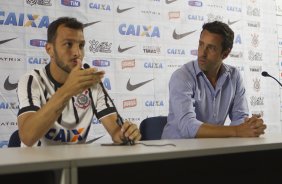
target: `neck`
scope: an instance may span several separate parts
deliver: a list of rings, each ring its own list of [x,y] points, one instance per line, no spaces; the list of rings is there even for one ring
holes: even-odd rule
[[[52,61],[51,59],[50,63],[51,61],[50,66],[50,72],[52,76],[54,79],[55,80],[59,83],[64,84],[68,76],[68,73],[67,73],[61,69],[56,65],[55,61]]]

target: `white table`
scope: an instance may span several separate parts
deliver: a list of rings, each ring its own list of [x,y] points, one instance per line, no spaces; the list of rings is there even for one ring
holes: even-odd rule
[[[207,171],[216,173],[218,169],[222,172],[226,171],[216,167],[218,162],[222,166],[232,170],[232,172],[240,171],[240,160],[244,163],[250,161],[250,165],[244,165],[243,169],[247,167],[256,168],[259,166],[262,171],[272,169],[270,168],[262,168],[267,165],[261,165],[257,163],[260,159],[264,159],[271,164],[266,167],[272,167],[273,164],[281,165],[280,171],[282,171],[282,156],[278,157],[282,150],[282,135],[265,135],[259,138],[218,138],[196,139],[169,140],[151,141],[143,141],[142,143],[154,145],[169,144],[174,144],[177,146],[146,146],[139,144],[132,146],[102,146],[96,143],[91,144],[77,145],[55,146],[31,148],[8,148],[0,149],[0,173],[2,177],[8,174],[16,175],[19,173],[32,173],[36,174],[37,171],[56,171],[55,180],[59,183],[70,183],[75,184],[87,180],[85,177],[93,178],[89,181],[97,180],[97,177],[104,177],[113,175],[115,177],[121,173],[129,173],[138,176],[138,174],[143,175],[150,172],[164,172],[163,178],[168,177],[168,173],[175,173],[174,177],[182,176],[187,173],[187,180],[195,174],[193,168],[198,172]],[[187,167],[187,172],[181,171],[179,167]],[[227,163],[234,164],[234,169]],[[278,166],[273,165],[276,170]],[[102,170],[106,175],[101,174]],[[234,173],[234,176],[239,173]]]

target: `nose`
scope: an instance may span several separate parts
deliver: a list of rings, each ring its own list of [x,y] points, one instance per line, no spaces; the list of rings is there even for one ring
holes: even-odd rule
[[[207,56],[207,51],[208,53],[207,47],[203,47],[197,51],[200,52],[198,53],[204,55],[202,56]]]
[[[80,57],[82,53],[82,51],[79,45],[75,45],[74,47],[73,45],[73,55],[76,57]]]

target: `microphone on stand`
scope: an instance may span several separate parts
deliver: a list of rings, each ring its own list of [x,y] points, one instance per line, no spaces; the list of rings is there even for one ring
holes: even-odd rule
[[[106,97],[108,97],[112,104],[117,114],[117,118],[116,123],[121,127],[124,123],[123,119],[118,112],[116,107],[115,104],[114,104],[112,99],[107,92],[102,82],[99,83],[102,88],[103,92]],[[136,143],[132,140],[129,139],[123,140],[122,146],[123,145],[133,145]],[[90,68],[89,64],[85,63],[83,65],[84,70],[85,69],[86,69]]]
[[[269,74],[267,73],[269,72],[264,71],[260,74],[265,77],[270,77],[274,79],[276,82],[277,80],[277,82],[282,88],[282,84],[274,77]]]

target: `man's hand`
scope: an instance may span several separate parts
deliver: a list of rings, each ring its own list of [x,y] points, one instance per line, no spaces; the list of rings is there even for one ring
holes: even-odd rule
[[[141,139],[141,135],[139,130],[136,124],[134,124],[129,121],[125,121],[121,128],[120,136],[122,140],[127,140],[125,139],[133,140],[135,143],[135,141],[139,141]]]
[[[254,115],[250,118],[246,118],[244,123],[241,124],[236,127],[236,136],[239,137],[258,137],[266,132],[263,131],[266,129],[266,125],[264,123],[263,119],[260,118],[260,115]]]
[[[80,93],[94,85],[95,85],[100,82],[106,72],[102,71],[97,72],[97,68],[95,68],[81,69],[82,65],[82,61],[80,60],[78,60],[77,65],[73,68],[68,77],[66,81],[63,86],[64,90],[70,93],[70,96],[74,96]]]

